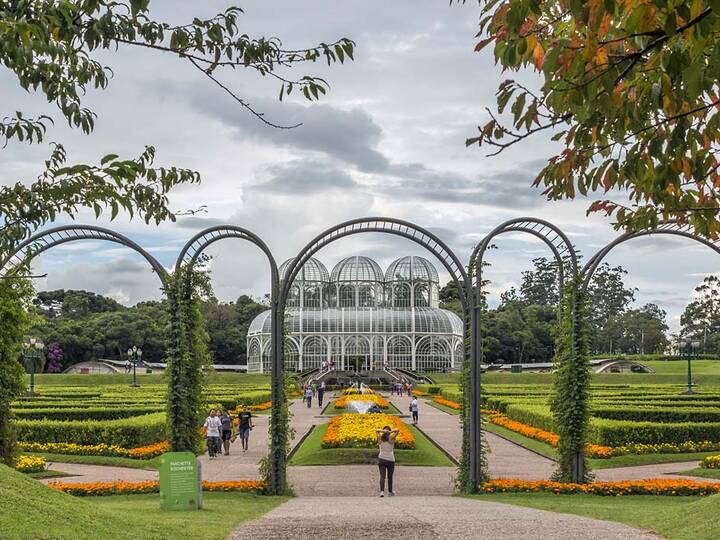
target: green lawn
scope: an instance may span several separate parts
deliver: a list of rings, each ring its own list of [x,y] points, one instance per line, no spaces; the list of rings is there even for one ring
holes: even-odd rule
[[[471,496],[472,498],[583,516],[604,520],[619,522],[654,531],[669,539],[716,540],[720,529],[720,495],[705,498],[693,497],[637,496],[608,497],[592,495],[569,495],[507,493]],[[592,531],[588,531],[590,537]]]
[[[687,471],[681,472],[680,474],[705,478],[720,479],[720,469],[707,469],[698,467]]]
[[[336,448],[326,449],[321,447],[321,440],[327,430],[328,424],[323,424],[315,428],[305,440],[291,459],[289,465],[293,466],[316,465],[331,465],[364,464],[370,463],[371,459],[376,457],[378,452],[376,448],[369,449],[357,448]],[[401,449],[394,449],[397,465],[416,466],[442,466],[453,467],[454,465],[446,455],[413,426],[408,426],[416,439],[416,446],[415,450]]]
[[[43,453],[23,452],[24,455],[29,455],[42,456],[48,461],[63,463],[73,463],[121,467],[133,468],[138,469],[155,470],[159,470],[159,457],[149,460],[142,460],[120,457],[98,456],[73,455],[67,454]]]
[[[29,477],[35,479],[60,478],[61,477],[70,477],[75,476],[64,472],[56,470],[46,470],[41,472],[29,473],[24,473]]]
[[[4,466],[0,466],[0,520],[3,540],[50,539],[76,539],[82,536],[96,540],[134,540],[140,538],[152,540],[186,538],[201,538],[209,540],[224,540],[234,528],[245,521],[256,518],[288,499],[282,497],[270,497],[233,493],[204,493],[204,510],[192,512],[164,512],[159,509],[159,494],[82,498],[74,497],[51,489]]]
[[[41,386],[85,386],[117,384],[130,386],[132,379],[132,374],[50,374],[44,373],[36,375],[36,385]],[[270,374],[223,373],[208,371],[205,376],[204,383],[209,384],[247,384],[270,385]],[[138,372],[137,377],[139,384],[168,384],[164,374],[158,373],[147,374]]]

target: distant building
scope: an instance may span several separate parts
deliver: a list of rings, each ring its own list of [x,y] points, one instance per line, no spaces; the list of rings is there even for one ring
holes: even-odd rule
[[[285,368],[292,371],[301,371],[320,366],[323,360],[333,360],[337,369],[378,369],[385,365],[417,371],[442,371],[459,367],[463,357],[463,321],[452,312],[438,307],[439,280],[436,268],[425,258],[414,256],[405,256],[393,262],[384,273],[378,264],[368,257],[354,256],[341,260],[330,273],[318,259],[311,258],[299,272],[291,288],[286,310]],[[264,372],[269,370],[271,353],[270,310],[257,316],[250,325],[247,337],[248,372]],[[291,260],[282,264],[279,270],[282,280]]]

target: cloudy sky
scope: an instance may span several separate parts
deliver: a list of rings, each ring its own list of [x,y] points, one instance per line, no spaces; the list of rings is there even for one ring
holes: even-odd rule
[[[266,240],[279,263],[292,256],[317,233],[341,221],[364,216],[392,216],[409,220],[437,232],[465,262],[476,243],[502,220],[530,215],[550,220],[565,230],[586,259],[617,235],[606,218],[585,216],[588,201],[548,202],[530,185],[535,174],[556,148],[542,134],[495,157],[485,157],[485,150],[464,147],[464,140],[486,121],[485,107],[494,107],[494,92],[505,77],[492,61],[491,50],[473,53],[478,14],[476,3],[449,7],[447,1],[308,1],[244,1],[243,31],[253,36],[279,36],[289,49],[349,37],[357,43],[356,61],[328,68],[320,64],[300,68],[328,79],[332,90],[320,103],[309,103],[296,96],[279,104],[277,84],[247,71],[223,74],[221,79],[276,123],[304,125],[285,132],[264,126],[186,62],[149,51],[127,48],[98,57],[115,72],[107,91],[88,93],[84,102],[99,115],[92,137],[66,128],[57,120],[48,140],[63,141],[73,161],[93,162],[109,152],[135,157],[150,143],[157,148],[158,164],[192,168],[202,173],[203,185],[182,187],[171,195],[175,210],[207,207],[207,212],[156,227],[119,217],[112,226],[140,243],[169,268],[185,240],[204,227],[225,223],[247,227]],[[689,241],[656,238],[627,243],[614,251],[607,260],[628,270],[627,284],[639,288],[638,303],[655,302],[668,311],[671,328],[676,329],[680,314],[705,274],[717,271],[718,259],[708,250]],[[41,289],[81,288],[108,295],[128,304],[159,297],[158,283],[141,258],[114,245],[86,241],[54,249],[36,260],[36,271],[49,273],[38,285]],[[242,293],[258,296],[268,291],[268,268],[253,246],[227,240],[211,248],[213,284],[219,299],[232,300]],[[518,281],[532,258],[548,254],[542,243],[520,235],[500,238],[489,259],[494,298]],[[359,254],[374,257],[383,268],[400,255],[424,253],[411,242],[379,234],[365,234],[334,243],[317,256],[330,268],[342,257]],[[0,182],[29,181],[38,174],[49,151],[46,145],[28,147],[15,143],[0,151]],[[153,17],[173,23],[187,22],[194,16],[208,17],[232,4],[218,1],[153,0]],[[59,120],[59,114],[39,96],[22,92],[9,72],[0,70],[0,93],[3,112],[48,113]],[[516,75],[531,86],[535,82],[532,72]],[[79,222],[94,223],[94,217],[87,213]]]

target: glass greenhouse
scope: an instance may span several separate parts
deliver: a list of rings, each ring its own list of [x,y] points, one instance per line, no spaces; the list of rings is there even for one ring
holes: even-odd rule
[[[443,371],[459,366],[463,355],[463,322],[455,313],[438,308],[439,280],[437,270],[430,261],[418,256],[405,256],[393,262],[384,273],[378,264],[368,257],[354,256],[341,260],[330,273],[319,260],[311,258],[299,272],[291,288],[286,310],[285,368],[289,370],[300,371],[320,366],[323,361],[333,360],[337,369],[370,370],[385,366],[422,371]],[[250,325],[247,336],[248,370],[252,372],[267,372],[270,367],[270,310],[259,314]],[[282,280],[291,260],[282,264],[279,270]]]

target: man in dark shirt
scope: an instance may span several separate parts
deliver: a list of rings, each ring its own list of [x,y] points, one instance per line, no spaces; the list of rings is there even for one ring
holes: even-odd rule
[[[241,440],[243,451],[247,451],[250,432],[253,427],[252,419],[252,415],[249,411],[247,405],[243,405],[243,410],[238,414],[239,422],[239,435]]]
[[[229,455],[230,446],[232,433],[232,419],[228,412],[226,408],[224,408],[220,417],[222,430],[221,433],[221,437],[224,451],[224,455]]]

